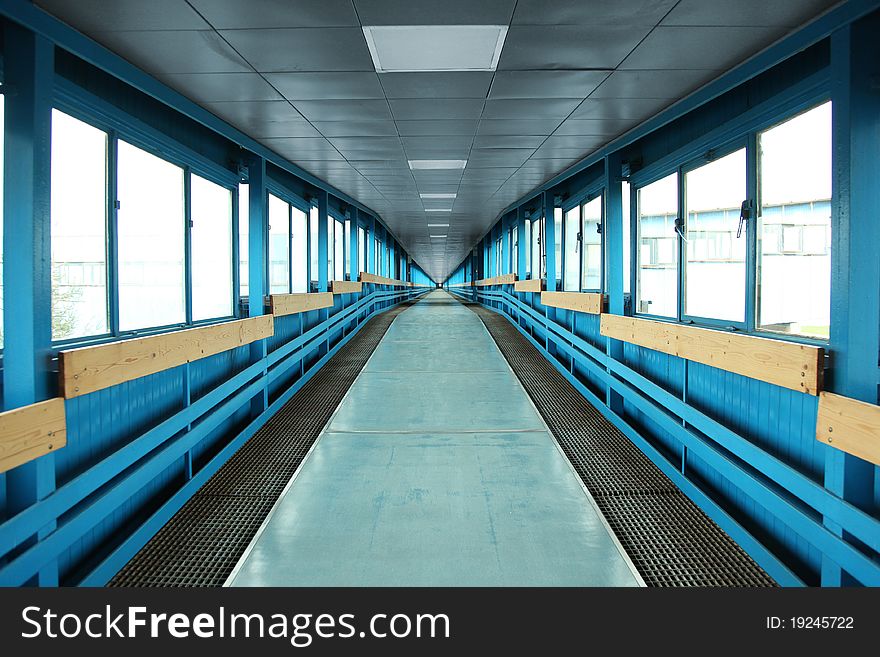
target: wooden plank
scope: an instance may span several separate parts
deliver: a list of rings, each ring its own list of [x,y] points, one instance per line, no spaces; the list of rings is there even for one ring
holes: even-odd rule
[[[824,355],[824,348],[786,341],[636,318],[602,314],[600,334],[635,344],[783,387],[815,395],[822,389]]]
[[[822,391],[819,398],[816,433],[816,440],[880,466],[880,406]]]
[[[362,283],[358,281],[339,281],[335,280],[331,282],[331,292],[334,294],[361,293],[362,289]]]
[[[543,279],[527,279],[529,280],[516,281],[514,284],[514,292],[542,292],[544,283]]]
[[[250,343],[274,335],[274,320],[270,314],[256,317],[189,329],[59,352],[62,395],[66,398],[72,398],[168,369]]]
[[[395,285],[406,286],[407,282],[389,278],[366,272],[361,272],[359,278],[361,282],[366,283],[389,285]]]
[[[474,285],[479,287],[486,286],[513,284],[516,282],[517,278],[516,274],[506,274],[476,281]]]
[[[278,294],[270,296],[270,305],[272,313],[275,317],[282,316],[331,307],[334,305],[332,292],[320,292],[318,293],[306,293]]]
[[[449,284],[449,287],[472,287],[473,283],[469,281],[468,282],[464,282],[456,283]]]
[[[64,399],[59,397],[0,413],[0,473],[4,472],[66,446],[66,425]]]
[[[566,292],[544,291],[541,295],[541,303],[546,306],[577,311],[592,314],[599,314],[603,312],[605,303],[605,298],[603,294],[596,293]]]

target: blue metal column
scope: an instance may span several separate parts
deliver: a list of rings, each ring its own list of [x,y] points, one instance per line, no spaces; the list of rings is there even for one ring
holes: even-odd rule
[[[318,226],[318,291],[323,292],[328,291],[328,268],[329,264],[328,249],[328,195],[326,191],[322,190],[317,193],[318,207],[318,216],[317,220]]]
[[[51,329],[51,271],[50,154],[52,97],[54,73],[54,43],[10,22],[5,29],[5,50],[12,55],[5,58],[5,85],[7,92],[5,119],[3,235],[4,331],[3,382],[4,408],[11,409],[47,399],[55,393],[50,369]],[[49,454],[7,472],[7,512],[10,516],[46,497],[55,490],[55,456]],[[51,563],[40,571],[36,583],[42,586],[58,585],[57,563]],[[56,528],[53,521],[37,534],[40,539]]]
[[[623,285],[624,277],[623,250],[631,246],[623,244],[623,221],[629,221],[630,217],[623,217],[622,207],[621,160],[619,154],[605,157],[605,203],[603,228],[605,245],[605,255],[607,259],[606,292],[608,296],[608,312],[612,314],[623,315],[625,306]],[[609,385],[606,390],[606,403],[612,411],[619,414],[623,413],[623,397]],[[618,361],[623,361],[623,343],[617,340],[606,338],[606,354]]]
[[[367,242],[365,270],[370,273],[377,273],[372,271],[375,260],[375,220],[371,215],[366,223],[366,238]]]
[[[553,193],[548,192],[543,192],[542,197],[543,203],[544,225],[544,244],[542,245],[545,255],[546,269],[545,274],[547,283],[545,287],[549,290],[556,290],[556,269],[559,263],[556,263],[555,250],[555,246],[556,240],[554,214],[555,206]]]
[[[350,219],[351,223],[350,228],[350,242],[349,261],[350,277],[352,281],[357,281],[359,274],[358,267],[359,241],[358,228],[360,224],[360,211],[355,207]]]
[[[835,392],[876,404],[878,400],[878,354],[880,350],[880,299],[876,291],[880,275],[880,258],[877,253],[880,231],[877,213],[880,206],[880,159],[880,136],[877,119],[880,114],[880,97],[876,89],[877,62],[880,58],[877,36],[880,31],[880,20],[874,15],[832,34],[833,159],[832,268],[830,346],[834,355],[833,379],[828,387]],[[876,466],[835,449],[828,449],[825,463],[825,487],[855,505],[867,510],[876,504],[874,486]],[[848,585],[853,580],[834,563],[823,558],[822,584],[828,586]],[[838,535],[846,536],[836,524],[826,519],[824,524]]]
[[[264,298],[269,293],[268,276],[268,217],[266,179],[266,162],[262,157],[254,156],[248,163],[248,273],[249,278],[248,297],[248,313],[251,317],[263,315],[265,305]],[[251,417],[258,417],[268,406],[268,388],[264,388],[261,395],[254,398],[251,403]],[[250,345],[251,362],[257,362],[265,357],[267,353],[266,340],[260,340]]]
[[[525,223],[527,212],[523,205],[517,209],[516,221],[518,238],[517,245],[517,267],[520,279],[525,279],[528,266],[526,259],[526,246],[530,236],[525,234]]]

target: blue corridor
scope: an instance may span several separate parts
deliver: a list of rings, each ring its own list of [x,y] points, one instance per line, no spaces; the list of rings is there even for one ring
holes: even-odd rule
[[[397,317],[283,496],[279,500],[228,582],[234,586],[637,586],[642,583],[597,511],[479,318],[444,291],[434,291]]]

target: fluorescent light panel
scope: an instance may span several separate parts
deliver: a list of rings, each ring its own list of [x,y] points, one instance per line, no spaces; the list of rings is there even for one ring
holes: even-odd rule
[[[468,160],[438,160],[408,160],[409,168],[415,170],[451,170],[464,169]]]
[[[453,199],[457,197],[457,193],[420,193],[420,197],[423,199]]]
[[[427,208],[426,207],[425,212],[452,212],[452,208]]]
[[[430,227],[449,227],[450,223],[428,223],[427,226]]]
[[[507,25],[394,25],[390,26],[362,26],[376,72],[467,71],[492,71],[496,70],[508,29]]]

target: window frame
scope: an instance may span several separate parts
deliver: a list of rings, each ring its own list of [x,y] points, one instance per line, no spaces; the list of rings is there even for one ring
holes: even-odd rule
[[[158,131],[130,117],[124,116],[105,101],[77,89],[65,81],[58,81],[51,107],[107,134],[107,186],[106,277],[108,320],[108,331],[101,334],[74,337],[52,341],[53,348],[70,348],[74,346],[99,344],[130,338],[161,334],[171,331],[220,323],[240,316],[239,291],[239,221],[238,174],[219,165],[175,142]],[[119,329],[118,240],[118,144],[120,140],[183,170],[184,190],[184,287],[185,313],[184,322],[134,329],[123,330]],[[232,314],[192,321],[192,268],[191,177],[193,173],[229,191],[231,195],[232,266],[231,301]]]
[[[561,207],[563,215],[561,235],[556,236],[563,246],[561,261],[556,264],[562,274],[562,287],[565,288],[565,262],[568,255],[565,250],[565,241],[567,226],[566,216],[568,212],[574,208],[578,208],[578,235],[577,239],[578,279],[577,291],[602,293],[606,286],[606,238],[605,234],[606,206],[606,193],[604,182],[600,180],[586,188],[584,192],[566,201]],[[598,288],[587,288],[583,286],[583,257],[585,229],[583,207],[597,198],[601,198],[600,227],[600,252],[601,256],[600,271],[600,284]]]
[[[679,323],[816,346],[828,346],[830,339],[762,330],[757,324],[758,312],[758,221],[760,202],[758,134],[833,100],[828,85],[824,84],[796,98],[756,108],[754,113],[731,122],[732,127],[723,126],[707,136],[671,153],[627,178],[630,190],[630,294],[632,298],[632,316],[670,323]],[[640,284],[639,271],[641,238],[639,228],[638,193],[640,189],[673,173],[678,173],[678,215],[687,230],[685,174],[707,163],[706,152],[713,151],[717,159],[746,147],[746,199],[753,202],[752,216],[745,222],[746,250],[745,313],[743,322],[700,317],[685,314],[685,254],[680,236],[675,237],[679,251],[677,275],[678,286],[677,317],[671,317],[639,312],[637,306]],[[834,237],[832,232],[829,254],[833,258]],[[835,201],[832,191],[832,208]]]

